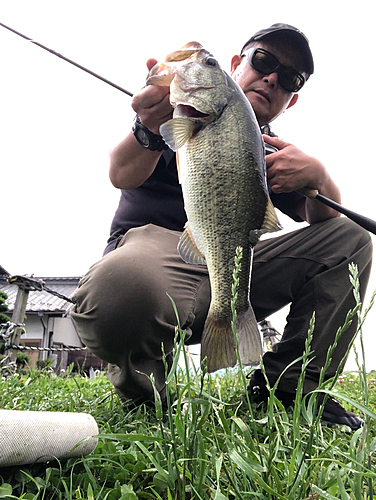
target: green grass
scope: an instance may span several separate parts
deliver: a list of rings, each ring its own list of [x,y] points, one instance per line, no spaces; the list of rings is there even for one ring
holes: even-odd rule
[[[286,410],[276,400],[267,407],[247,404],[242,375],[233,370],[216,377],[192,373],[188,382],[184,371],[178,368],[170,385],[171,410],[165,418],[143,407],[126,414],[105,375],[92,379],[80,375],[59,377],[48,371],[37,372],[31,371],[25,375],[16,374],[0,383],[2,407],[15,410],[78,411],[91,413],[98,423],[101,437],[94,453],[81,459],[0,469],[0,482],[6,483],[0,491],[0,499],[5,492],[12,493],[13,498],[37,499],[68,498],[76,499],[197,498],[280,498],[305,499],[312,493],[321,493],[322,498],[374,498],[364,496],[371,484],[376,496],[376,461],[374,456],[376,428],[372,418],[368,427],[354,433],[339,427],[330,429],[324,426],[309,412],[294,415],[294,409]],[[344,404],[349,410],[364,403],[364,390],[358,374],[344,374],[332,389],[346,397]],[[369,394],[368,408],[374,411],[376,404],[375,373],[367,375]]]
[[[317,392],[313,394],[308,404],[299,392],[294,408],[286,410],[276,398],[272,387],[268,405],[252,405],[247,396],[245,370],[240,367],[213,376],[205,373],[205,365],[197,370],[186,370],[188,360],[185,354],[186,368],[181,368],[176,362],[167,377],[168,413],[163,415],[160,403],[156,397],[156,409],[152,411],[143,406],[126,414],[104,373],[93,379],[69,373],[59,377],[49,370],[29,371],[0,379],[0,399],[2,409],[21,410],[87,412],[94,416],[100,429],[98,446],[92,454],[84,458],[0,469],[0,498],[47,499],[123,500],[148,499],[288,499],[292,500],[319,499],[376,499],[376,374],[360,366],[358,373],[345,373],[320,384],[319,390],[336,396],[346,408],[363,415],[367,425],[353,433],[345,426],[329,428],[322,424],[315,411]],[[304,379],[304,368],[309,361],[309,343],[314,327],[312,319],[299,387]],[[183,348],[183,332],[177,331],[176,361]],[[360,310],[357,306],[348,316],[343,329]],[[355,296],[357,292],[356,270],[352,269]],[[236,276],[235,272],[233,296],[234,308],[236,301]]]

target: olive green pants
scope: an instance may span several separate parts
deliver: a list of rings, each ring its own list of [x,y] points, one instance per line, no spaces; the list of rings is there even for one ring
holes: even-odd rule
[[[172,360],[172,352],[177,321],[168,293],[176,303],[181,325],[186,331],[186,344],[199,343],[210,301],[210,285],[206,267],[183,263],[176,249],[180,233],[152,225],[148,225],[128,231],[116,249],[94,264],[82,279],[74,296],[75,304],[72,315],[83,343],[98,357],[110,363],[109,378],[123,398],[141,402],[153,399],[153,391],[148,375],[153,374],[156,386],[163,399],[165,388],[165,370],[161,348],[163,342],[169,365]],[[317,386],[320,370],[325,363],[328,348],[332,345],[338,328],[342,326],[348,312],[355,304],[348,266],[353,261],[358,267],[362,298],[366,289],[372,261],[372,243],[368,233],[347,218],[337,218],[300,229],[291,233],[260,241],[255,247],[251,288],[251,300],[258,322],[290,303],[290,309],[282,339],[273,352],[267,352],[263,359],[268,379],[273,384],[285,368],[303,353],[310,320],[315,310],[316,321],[312,344],[314,358],[307,368],[304,391],[308,392]],[[333,376],[355,333],[357,325],[355,319],[349,329],[343,334],[335,351],[327,376]],[[298,362],[284,373],[279,388],[287,392],[294,392],[300,372],[301,366]]]

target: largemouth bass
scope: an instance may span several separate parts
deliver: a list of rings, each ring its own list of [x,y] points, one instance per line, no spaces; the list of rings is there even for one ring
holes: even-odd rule
[[[178,245],[178,252],[186,263],[207,265],[211,288],[211,302],[204,328],[201,345],[201,359],[207,358],[207,368],[209,372],[236,365],[237,360],[234,336],[231,325],[232,318],[231,303],[234,262],[237,246],[242,247],[243,252],[236,305],[237,315],[236,329],[241,362],[246,365],[258,365],[262,354],[262,343],[256,319],[249,299],[253,249],[262,233],[282,229],[268,194],[266,175],[264,142],[253,109],[238,84],[221,69],[216,59],[197,42],[192,42],[167,57],[164,63],[154,66],[148,75],[147,84],[170,85],[170,101],[174,109],[173,118],[160,127],[160,132],[171,149],[177,151],[179,175],[188,221]]]

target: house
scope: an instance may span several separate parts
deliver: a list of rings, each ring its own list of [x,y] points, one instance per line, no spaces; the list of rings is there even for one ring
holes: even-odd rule
[[[28,294],[27,299],[25,324],[26,334],[21,335],[21,343],[34,350],[24,350],[30,357],[31,364],[35,366],[37,359],[55,359],[53,367],[58,371],[73,362],[81,367],[85,364],[85,368],[103,368],[105,363],[86,350],[79,338],[73,321],[69,313],[73,305],[69,300],[72,296],[78,284],[80,277],[44,277],[40,278],[23,276],[7,279],[10,275],[1,267],[0,284],[0,290],[4,291],[8,296],[6,303],[9,309],[8,314],[11,319],[20,285]],[[69,351],[69,348],[81,348],[78,350]],[[65,350],[48,350],[52,348]]]

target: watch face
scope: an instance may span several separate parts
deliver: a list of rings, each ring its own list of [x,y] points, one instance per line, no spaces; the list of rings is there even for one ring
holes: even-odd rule
[[[146,147],[148,147],[150,143],[150,140],[148,136],[145,132],[145,131],[140,128],[137,130],[137,134],[138,138],[142,144]]]

